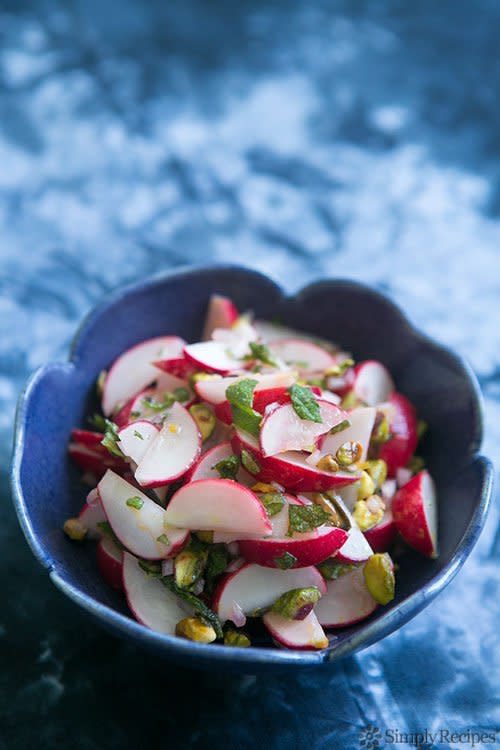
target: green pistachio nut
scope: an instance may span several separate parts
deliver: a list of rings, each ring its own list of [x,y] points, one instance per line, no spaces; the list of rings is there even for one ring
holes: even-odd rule
[[[365,564],[364,569],[364,578],[368,589],[373,598],[380,604],[384,605],[390,602],[394,598],[395,584],[394,566],[389,553],[378,553],[372,555]]]
[[[234,630],[227,630],[224,634],[224,645],[234,647],[241,647],[245,648],[251,646],[251,642],[249,638],[245,633]]]
[[[210,408],[204,404],[194,404],[189,409],[189,411],[196,423],[200,432],[203,442],[209,439],[214,431],[216,424],[216,417]]]
[[[340,563],[333,558],[329,558],[318,565],[317,567],[322,576],[327,580],[335,580],[355,569],[357,566],[353,564]]]
[[[371,496],[375,491],[375,483],[373,479],[369,473],[365,470],[363,470],[359,481],[358,492],[357,496],[358,500],[362,500],[367,498]]]
[[[295,620],[304,620],[321,597],[321,593],[317,587],[313,586],[312,587],[300,588],[291,590],[282,595],[273,605],[271,610],[288,619]]]
[[[376,460],[369,460],[364,463],[361,468],[369,474],[375,483],[375,489],[379,489],[386,480],[387,478],[387,465],[385,461],[381,459]]]
[[[347,441],[340,446],[337,451],[335,457],[338,464],[343,467],[352,465],[360,459],[363,451],[362,445],[356,441]]]
[[[322,456],[316,465],[317,469],[321,471],[325,471],[334,473],[339,470],[339,465],[335,459],[331,454],[327,454],[324,456]]]
[[[361,531],[366,531],[377,525],[381,521],[384,514],[385,507],[383,502],[380,497],[376,495],[373,495],[365,499],[358,500],[355,504],[353,512],[353,516]]]
[[[381,445],[385,443],[391,438],[390,425],[388,420],[386,416],[381,412],[377,412],[377,416],[375,421],[375,425],[371,437],[371,442],[372,442],[378,445]]]
[[[79,519],[75,518],[70,518],[65,521],[63,527],[63,531],[71,540],[76,541],[82,541],[86,537],[87,533],[87,528],[81,523]]]
[[[213,627],[205,623],[200,619],[195,617],[187,617],[180,621],[176,624],[175,633],[177,636],[185,638],[189,640],[204,643],[210,643],[216,640],[217,636]]]
[[[175,582],[179,588],[188,589],[196,583],[203,573],[207,561],[208,551],[200,546],[200,549],[184,549],[176,556],[174,564]]]

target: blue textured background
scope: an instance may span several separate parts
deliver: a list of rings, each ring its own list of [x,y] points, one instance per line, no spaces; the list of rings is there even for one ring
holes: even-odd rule
[[[0,448],[3,466],[7,466],[16,396],[28,372],[49,359],[64,359],[78,319],[110,288],[163,268],[210,259],[244,262],[270,274],[292,289],[323,275],[347,276],[372,283],[401,303],[417,325],[469,358],[481,380],[487,404],[485,452],[494,458],[500,445],[500,267],[499,4],[493,0],[470,2],[215,2],[29,2],[3,0],[0,7]],[[368,724],[397,731],[491,729],[500,726],[499,555],[498,511],[494,508],[476,551],[442,597],[404,629],[332,670],[295,678],[201,675],[160,663],[96,629],[50,585],[18,531],[3,472],[0,542],[4,564],[0,613],[0,747],[96,750],[163,744],[176,748],[314,748],[360,748],[360,730]],[[444,741],[439,747],[471,746]]]

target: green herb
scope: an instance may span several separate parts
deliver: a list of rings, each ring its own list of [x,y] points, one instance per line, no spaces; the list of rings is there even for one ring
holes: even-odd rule
[[[166,534],[164,533],[162,533],[157,539],[156,541],[167,546],[170,545],[170,542]]]
[[[199,598],[190,592],[182,589],[177,586],[174,580],[173,576],[165,576],[161,578],[162,583],[172,592],[191,606],[202,620],[213,627],[217,635],[217,638],[223,638],[223,632],[221,623],[217,615]]]
[[[286,570],[292,568],[297,562],[299,559],[292,554],[286,551],[279,557],[275,557],[274,561],[279,569]]]
[[[239,456],[233,454],[228,457],[218,462],[211,468],[216,470],[221,478],[223,478],[235,480],[240,465],[240,461]]]
[[[101,415],[95,413],[94,415],[88,418],[88,422],[99,432],[104,433],[107,429],[107,423],[114,424]]]
[[[347,358],[341,362],[330,367],[324,373],[326,377],[330,376],[335,377],[340,377],[350,368],[355,364],[353,359]]]
[[[254,436],[258,437],[260,429],[260,425],[262,420],[262,415],[252,409],[245,407],[240,407],[235,405],[231,405],[232,416],[233,424],[237,427]]]
[[[161,563],[153,561],[141,559],[138,559],[138,563],[140,568],[149,575],[155,577],[161,577]]]
[[[316,566],[324,578],[328,580],[335,580],[355,569],[358,565],[350,564],[346,564],[338,562],[333,558],[329,558]]]
[[[317,423],[321,423],[322,419],[319,406],[315,396],[310,388],[293,384],[289,390],[293,407],[298,416],[302,419],[312,421]]]
[[[174,388],[173,394],[175,398],[175,400],[181,403],[183,403],[189,400],[190,396],[189,390],[184,387],[180,387],[175,389]]]
[[[141,412],[139,411],[134,411],[136,410],[132,411],[131,411],[130,415],[132,419],[136,419],[141,416]]]
[[[104,433],[104,437],[100,443],[113,455],[124,459],[124,454],[117,445],[119,438],[118,434],[119,430],[118,426],[113,422],[95,413],[89,420],[97,430]]]
[[[260,466],[249,451],[245,449],[242,449],[241,454],[241,461],[243,466],[249,473],[253,475],[257,475],[261,470]]]
[[[263,363],[271,366],[275,368],[278,364],[272,355],[269,349],[265,344],[254,342],[249,342],[249,347],[252,354],[244,359],[252,359],[259,360]]]
[[[111,526],[108,521],[103,521],[96,524],[103,535],[109,537],[111,541],[112,541],[121,549],[125,549],[124,545],[120,541],[114,532]]]
[[[423,469],[424,469],[426,464],[424,459],[419,456],[415,455],[408,461],[407,468],[414,474],[416,474]]]
[[[133,508],[137,510],[139,510],[143,507],[144,503],[144,500],[138,496],[134,496],[129,498],[126,500],[126,505]]]
[[[205,571],[205,575],[206,585],[210,588],[217,577],[221,575],[225,571],[229,561],[229,554],[225,544],[215,544],[210,546],[208,553],[208,559]]]
[[[289,515],[289,528],[288,535],[290,536],[294,532],[302,533],[311,531],[320,526],[330,521],[330,514],[318,505],[312,504],[303,506],[297,505],[290,505],[288,509]]]
[[[283,507],[285,503],[285,499],[282,493],[277,492],[275,493],[259,493],[258,496],[265,508],[267,514],[270,518],[280,512]]]
[[[351,426],[351,422],[347,419],[345,419],[330,429],[329,434],[335,434],[340,432],[343,431]]]
[[[258,383],[258,381],[253,379],[247,378],[228,386],[226,390],[226,397],[230,404],[241,407],[252,407],[254,390]]]
[[[135,430],[134,431],[134,436],[141,440],[144,440],[144,438],[142,434],[139,431]]]
[[[321,597],[321,592],[316,586],[310,586],[312,587],[298,588],[289,591],[281,595],[270,610],[288,619],[295,620],[303,620],[312,610]]]

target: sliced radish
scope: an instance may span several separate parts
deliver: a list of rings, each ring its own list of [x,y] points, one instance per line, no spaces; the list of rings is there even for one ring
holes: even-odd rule
[[[397,529],[406,543],[427,557],[436,558],[438,554],[437,535],[437,506],[434,482],[428,472],[424,470],[415,475],[409,482],[399,489],[393,500],[392,509],[395,524]]]
[[[418,442],[417,421],[415,409],[409,400],[401,394],[393,392],[388,400],[391,407],[389,420],[391,439],[382,445],[378,456],[386,462],[389,476],[394,477],[399,468],[405,467],[415,450]]]
[[[214,447],[202,455],[189,473],[188,480],[192,482],[204,479],[216,479],[220,478],[219,472],[214,468],[216,464],[225,459],[229,458],[234,452],[230,442],[226,441]],[[255,479],[250,475],[240,466],[236,476],[238,482],[246,486],[250,486],[255,483]]]
[[[239,316],[239,312],[234,304],[229,298],[215,294],[210,297],[208,305],[203,333],[203,340],[209,340],[214,330],[220,328],[229,328],[235,323]]]
[[[108,416],[121,404],[123,404],[157,378],[158,371],[152,364],[155,360],[180,356],[185,343],[179,336],[165,336],[147,340],[140,343],[123,353],[114,363],[108,373],[104,383],[102,405],[104,414]]]
[[[291,492],[322,492],[336,489],[355,482],[359,479],[359,474],[339,471],[334,473],[319,470],[307,463],[307,454],[296,451],[288,451],[275,456],[265,457],[261,452],[258,442],[249,434],[237,428],[232,439],[232,444],[236,454],[244,450],[251,454],[260,470],[255,475],[256,480],[266,482],[277,481]]]
[[[396,533],[396,527],[394,521],[393,514],[390,509],[386,509],[383,517],[377,525],[364,532],[365,537],[373,552],[384,552],[388,550],[393,543]]]
[[[318,529],[316,534],[307,538],[297,538],[293,537],[287,538],[242,539],[238,542],[240,553],[247,561],[256,563],[260,565],[273,568],[280,567],[280,561],[285,554],[292,555],[297,559],[293,566],[299,568],[318,564],[336,553],[347,540],[347,532],[340,528],[328,526],[323,526]],[[305,535],[297,535],[297,537],[302,537]]]
[[[166,524],[165,511],[145,494],[113,472],[108,471],[98,485],[99,493],[106,516],[114,532],[122,544],[134,554],[145,559],[161,559],[176,554],[187,540],[189,533],[185,528],[169,528]],[[138,499],[140,507],[134,507],[126,502],[132,498]]]
[[[289,372],[278,372],[276,373],[263,374],[255,373],[245,373],[244,375],[222,378],[217,378],[198,381],[195,385],[195,389],[198,396],[201,400],[213,405],[220,404],[226,401],[226,391],[229,385],[236,383],[244,379],[250,378],[257,381],[254,394],[261,390],[272,388],[289,388],[295,381],[295,377],[293,373]]]
[[[169,410],[162,428],[151,442],[137,468],[134,476],[140,485],[147,487],[157,487],[175,480],[184,475],[195,462],[200,453],[201,447],[201,437],[196,423],[189,413],[183,406],[176,402]]]
[[[284,647],[302,650],[322,649],[328,647],[329,643],[328,639],[313,610],[302,620],[294,620],[288,619],[274,612],[268,612],[263,617],[263,622],[275,642]]]
[[[139,420],[120,430],[118,446],[123,453],[137,464],[142,460],[149,446],[154,438],[158,435],[159,427],[151,422],[144,420]]]
[[[174,635],[177,623],[193,612],[185,604],[181,607],[179,599],[163,585],[159,579],[151,576],[141,568],[137,559],[129,553],[125,551],[123,563],[123,583],[128,604],[136,619],[142,624],[151,629],[164,634]]]
[[[185,380],[193,373],[195,369],[192,364],[192,363],[183,356],[166,359],[158,360],[153,363],[155,367],[163,372],[178,378]]]
[[[113,588],[119,591],[123,590],[123,551],[108,537],[103,537],[97,545],[96,552],[96,559],[99,570],[104,580]]]
[[[269,607],[283,594],[293,589],[315,586],[323,593],[326,589],[324,580],[316,568],[309,567],[286,570],[273,569],[253,564],[247,564],[234,573],[227,576],[220,582],[214,597],[213,607],[222,622],[231,620],[235,602],[246,617],[257,611]]]
[[[78,519],[83,526],[87,529],[87,537],[90,539],[99,539],[101,536],[101,532],[99,528],[99,524],[107,520],[102,506],[100,501],[90,504],[86,502],[79,514]]]
[[[354,369],[354,379],[353,390],[356,396],[362,401],[369,406],[375,406],[383,402],[387,401],[394,388],[394,383],[387,369],[380,362],[373,360],[368,360],[358,364]]]
[[[327,592],[319,601],[315,607],[316,616],[323,627],[331,628],[344,627],[354,624],[364,619],[373,613],[377,607],[377,603],[368,590],[364,578],[362,565],[332,581],[327,582]]]
[[[374,553],[365,536],[359,527],[345,503],[337,496],[336,503],[340,510],[347,520],[350,527],[348,532],[348,536],[346,541],[336,554],[335,557],[339,562],[350,563],[358,563],[366,560]]]
[[[301,375],[302,374],[313,372],[322,372],[335,364],[336,360],[332,354],[316,344],[299,338],[291,338],[273,341],[268,345],[271,353],[280,359],[288,365],[297,369]]]
[[[232,355],[228,347],[227,343],[218,341],[208,341],[187,345],[184,349],[184,355],[194,366],[202,370],[222,374],[226,374],[241,367],[242,363],[240,359]]]
[[[120,473],[122,473],[128,469],[128,464],[121,458],[110,454],[104,446],[97,446],[90,448],[82,444],[76,443],[69,443],[68,448],[68,453],[71,458],[82,470],[90,472],[99,479],[109,467]]]
[[[323,437],[319,439],[318,444],[322,455],[330,454],[334,456],[342,444],[348,441],[355,441],[360,443],[363,449],[360,461],[366,460],[371,435],[376,415],[376,409],[372,407],[362,407],[352,410],[346,417],[350,423],[349,427],[339,432],[332,434],[327,434]]]
[[[165,512],[165,520],[172,525],[197,530],[235,531],[250,534],[265,535],[270,533],[272,528],[264,508],[257,496],[247,488],[231,480],[225,479],[206,479],[188,483],[181,488],[173,495]]]
[[[95,449],[104,454],[108,454],[107,449],[100,444],[104,435],[100,432],[90,431],[85,429],[73,428],[71,432],[71,442],[76,443],[82,446]]]
[[[271,456],[291,450],[310,450],[319,436],[324,434],[337,424],[348,418],[346,413],[337,406],[322,399],[317,399],[322,421],[321,423],[301,419],[296,412],[292,404],[283,404],[271,411],[266,412],[260,430],[260,447],[264,456]]]

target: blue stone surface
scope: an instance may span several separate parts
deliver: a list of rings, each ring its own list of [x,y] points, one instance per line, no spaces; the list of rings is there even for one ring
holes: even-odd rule
[[[0,451],[7,466],[16,396],[28,373],[44,361],[64,359],[77,322],[109,289],[156,271],[190,262],[239,261],[270,274],[291,289],[323,276],[343,276],[372,283],[401,304],[416,325],[470,359],[487,398],[485,454],[496,457],[500,443],[500,336],[498,320],[500,224],[497,33],[500,8],[495,2],[319,2],[230,3],[34,2],[5,0],[0,7]],[[499,544],[498,511],[494,507],[478,545],[456,579],[431,607],[391,637],[325,672],[286,678],[204,675],[161,662],[97,629],[53,587],[30,553],[16,523],[4,472],[1,481],[3,519],[0,534],[4,563],[0,623],[0,748],[65,747],[102,750],[164,742],[174,747],[313,748],[391,746],[390,737],[428,729],[427,746],[460,747],[439,730],[491,732],[500,725]],[[380,729],[379,739],[362,732],[368,724]]]

